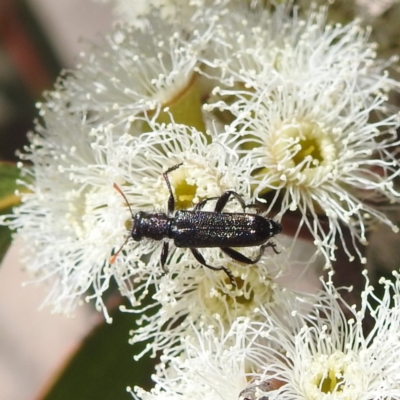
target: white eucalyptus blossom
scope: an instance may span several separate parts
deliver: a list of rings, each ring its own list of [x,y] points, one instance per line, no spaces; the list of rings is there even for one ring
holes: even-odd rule
[[[216,71],[210,75],[222,86],[233,87],[233,90],[221,93],[228,94],[241,94],[240,89],[263,88],[276,75],[282,76],[287,81],[297,83],[325,74],[325,79],[333,79],[337,77],[328,75],[334,71],[340,74],[343,80],[345,73],[350,73],[349,84],[355,79],[359,84],[360,92],[368,89],[372,95],[376,90],[382,90],[382,83],[388,83],[392,87],[394,83],[386,77],[382,82],[382,71],[389,64],[376,60],[376,44],[368,43],[370,31],[361,27],[357,20],[345,25],[328,25],[327,20],[327,7],[322,7],[317,10],[313,7],[304,14],[290,1],[256,12],[243,9],[241,13],[231,13],[220,17],[210,44],[210,53],[202,61],[211,68],[208,72]],[[369,89],[368,84],[373,84],[376,79],[381,83]]]
[[[170,167],[182,163],[184,164],[169,176],[178,208],[189,208],[204,198],[219,196],[229,188],[245,193],[247,188],[241,182],[232,159],[236,156],[220,142],[214,142],[205,135],[191,128],[181,125],[148,124],[152,126],[151,131],[141,136],[119,133],[115,141],[115,126],[95,130],[82,118],[67,114],[61,116],[42,106],[45,126],[37,126],[37,134],[30,136],[31,146],[21,158],[32,163],[34,167],[24,166],[23,171],[31,177],[26,184],[29,192],[22,194],[22,204],[13,215],[5,218],[6,224],[17,230],[18,235],[25,243],[26,254],[25,259],[26,268],[39,280],[49,285],[50,290],[45,302],[53,306],[54,311],[70,313],[82,299],[94,299],[97,307],[107,313],[102,297],[113,278],[117,283],[122,295],[127,296],[133,305],[138,305],[148,286],[160,280],[160,242],[128,240],[123,250],[111,265],[110,258],[127,237],[126,222],[131,223],[132,217],[125,201],[112,185],[117,184],[125,194],[133,211],[166,211],[169,192],[162,174]],[[178,258],[186,265],[196,266],[198,275],[204,275],[201,267],[185,249],[171,249],[168,262],[171,266],[171,276],[176,273],[175,262]],[[208,254],[203,252],[207,260]]]
[[[137,321],[138,328],[133,331],[131,342],[150,341],[143,353],[134,357],[139,358],[146,352],[150,351],[153,357],[161,350],[172,349],[176,346],[192,327],[199,328],[204,325],[214,326],[215,332],[218,336],[221,325],[226,330],[239,318],[246,317],[252,320],[259,320],[258,308],[262,306],[272,314],[283,316],[290,315],[299,294],[280,286],[271,278],[278,276],[284,268],[282,258],[274,261],[274,256],[265,256],[259,263],[249,266],[238,265],[233,260],[225,259],[214,260],[212,265],[224,265],[228,267],[235,277],[236,288],[231,285],[226,275],[204,268],[199,272],[198,266],[188,265],[187,261],[174,263],[171,268],[176,278],[172,280],[164,279],[157,284],[157,292],[153,295],[154,307],[160,306],[160,311],[151,315],[141,314]],[[141,309],[131,310],[123,309],[128,312],[143,313]]]
[[[328,400],[357,400],[400,399],[398,354],[400,349],[400,274],[394,273],[395,281],[381,280],[384,292],[382,299],[378,298],[367,280],[366,286],[359,309],[344,302],[330,280],[325,285],[325,290],[318,295],[311,310],[302,311],[293,304],[291,326],[265,309],[259,309],[262,321],[253,321],[248,318],[238,318],[229,329],[224,330],[222,325],[217,331],[214,326],[193,327],[193,331],[182,338],[179,355],[165,351],[154,377],[155,387],[149,393],[139,388],[129,389],[135,399],[192,399],[255,400]],[[370,314],[373,328],[365,334],[363,330]],[[346,320],[345,312],[352,316]]]
[[[388,103],[389,90],[399,90],[399,83],[389,78],[384,70],[385,64],[375,59],[374,46],[368,43],[368,33],[355,22],[346,26],[326,26],[326,10],[311,11],[306,19],[302,19],[294,8],[294,15],[289,15],[287,5],[281,5],[274,14],[266,11],[247,20],[239,16],[233,16],[218,26],[219,34],[213,38],[217,45],[215,59],[204,61],[210,67],[206,72],[224,84],[214,89],[215,103],[203,107],[209,111],[218,110],[231,115],[231,122],[226,128],[227,141],[240,156],[241,170],[246,169],[254,191],[254,197],[261,200],[267,195],[273,200],[268,203],[268,210],[277,209],[279,217],[296,210],[300,212],[300,227],[306,225],[313,235],[319,251],[325,255],[327,267],[335,257],[335,242],[339,238],[351,260],[355,257],[344,239],[343,224],[350,230],[353,246],[364,263],[357,241],[366,244],[366,230],[373,222],[380,221],[390,225],[395,232],[399,229],[378,208],[383,202],[399,202],[400,194],[393,186],[393,180],[400,173],[395,153],[398,143],[396,129],[399,125],[399,115]],[[327,224],[321,221],[320,216],[327,217]]]
[[[225,330],[222,325],[216,330],[212,327],[193,328],[192,334],[182,338],[181,353],[178,357],[165,353],[161,358],[161,363],[156,366],[156,373],[152,377],[155,382],[155,386],[149,393],[138,387],[133,388],[127,387],[135,400],[150,400],[163,399],[185,400],[189,398],[203,400],[237,400],[241,391],[247,386],[247,380],[251,378],[251,363],[246,359],[250,344],[246,342],[245,332],[250,320],[239,318],[230,329]]]
[[[265,377],[272,377],[283,383],[278,389],[268,393],[268,398],[280,400],[309,399],[315,400],[356,399],[400,399],[399,381],[400,377],[398,358],[400,347],[400,295],[400,275],[394,272],[394,281],[381,279],[383,294],[382,299],[376,296],[367,278],[365,290],[362,295],[360,309],[346,303],[341,299],[339,291],[334,288],[330,279],[325,285],[326,293],[309,314],[303,326],[299,326],[294,334],[287,331],[286,327],[275,321],[266,311],[264,323],[253,323],[249,332],[254,345],[252,349],[256,358],[261,352],[268,361],[263,367],[264,378],[260,377],[257,382],[261,385]],[[261,336],[270,344],[266,347],[262,342]],[[274,346],[281,346],[281,351],[272,350]],[[261,390],[259,398],[267,394]],[[352,316],[346,318],[345,314]]]
[[[23,240],[23,261],[27,270],[36,280],[49,286],[49,292],[43,304],[50,304],[55,312],[63,312],[70,314],[86,295],[89,289],[93,290],[96,306],[102,309],[103,305],[101,295],[109,286],[111,276],[119,277],[119,284],[124,285],[123,281],[132,274],[129,266],[118,271],[108,265],[112,247],[119,236],[116,230],[120,217],[117,212],[119,200],[115,195],[111,184],[114,178],[92,172],[91,167],[99,162],[99,153],[93,150],[92,143],[96,140],[90,135],[86,118],[75,115],[55,113],[42,106],[41,113],[45,120],[45,125],[36,125],[36,133],[29,135],[30,145],[20,157],[24,164],[20,163],[22,174],[27,191],[21,194],[22,205],[15,209],[13,214],[1,220],[17,231],[17,237]],[[86,168],[87,183],[76,176],[75,170]],[[91,179],[96,184],[88,184]]]
[[[68,107],[71,112],[82,112],[88,115],[97,125],[111,122],[116,125],[130,126],[135,117],[145,112],[154,115],[158,109],[168,108],[178,100],[190,93],[199,101],[201,95],[195,68],[199,62],[199,55],[205,50],[213,32],[218,13],[211,9],[198,14],[191,19],[191,31],[169,25],[161,18],[155,16],[151,23],[144,32],[129,25],[118,26],[105,39],[103,43],[91,47],[90,51],[81,54],[81,61],[76,70],[66,71],[56,84],[56,91],[47,94],[47,102],[55,109]],[[195,108],[192,98],[191,107]],[[186,113],[194,112],[189,108]]]

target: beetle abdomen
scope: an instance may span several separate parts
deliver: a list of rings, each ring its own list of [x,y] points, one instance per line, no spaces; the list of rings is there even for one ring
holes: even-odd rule
[[[272,228],[267,219],[257,214],[237,213],[228,213],[193,211],[179,211],[175,213],[174,221],[171,225],[170,238],[174,239],[176,247],[189,248],[224,247],[244,247],[255,246],[263,244],[273,235]]]

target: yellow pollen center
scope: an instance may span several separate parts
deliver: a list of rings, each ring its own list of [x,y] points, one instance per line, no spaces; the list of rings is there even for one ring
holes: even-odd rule
[[[239,304],[244,305],[251,304],[254,298],[254,291],[252,290],[245,290],[245,285],[248,285],[248,282],[245,281],[239,277],[235,277],[235,281],[237,286],[236,288],[238,293],[244,293],[241,295],[236,295],[235,297],[235,301]],[[227,303],[233,305],[234,301],[232,297],[227,297]],[[221,295],[221,296],[225,296],[225,294],[219,289],[217,289]],[[229,279],[225,279],[226,285],[230,284],[230,283]]]
[[[261,280],[257,268],[249,269],[240,273],[234,265],[228,263],[227,267],[232,271],[235,278],[236,284],[235,288],[230,287],[230,281],[224,277],[217,284],[214,280],[204,279],[199,283],[199,304],[202,304],[204,313],[211,315],[219,315],[224,324],[230,325],[233,320],[238,317],[250,317],[255,318],[255,314],[256,305],[261,303],[266,305],[274,302],[274,291],[273,284],[269,279]]]
[[[188,184],[187,180],[188,176],[188,172],[186,168],[181,167],[169,174],[169,178],[172,190],[173,190],[175,201],[175,209],[178,210],[187,209],[192,207],[197,193],[198,188],[196,184]]]
[[[193,204],[193,200],[195,197],[197,189],[197,185],[189,185],[185,180],[181,180],[176,184],[175,182],[175,208],[179,210],[184,209],[190,208]]]
[[[332,179],[330,174],[337,168],[338,150],[335,141],[335,135],[314,122],[302,121],[292,121],[289,123],[284,123],[280,129],[276,130],[273,136],[273,140],[269,142],[267,152],[273,155],[277,167],[280,174],[284,173],[286,181],[296,184],[306,185],[310,184],[315,185],[327,179]]]
[[[301,149],[294,155],[293,160],[296,165],[300,164],[307,156],[311,156],[313,160],[311,167],[315,167],[320,164],[323,160],[320,148],[320,144],[316,138],[306,138],[304,139],[300,139],[299,145],[301,146]]]
[[[304,365],[304,371],[312,377],[304,387],[306,388],[306,398],[312,400],[330,399],[343,400],[349,400],[360,399],[365,391],[365,373],[363,366],[357,353],[352,351],[344,352],[337,350],[330,354],[314,354],[310,362]]]
[[[301,164],[306,158],[311,159],[311,163],[307,163],[307,166],[313,168],[333,160],[336,158],[336,149],[333,141],[331,135],[314,122],[301,121],[296,123],[285,126],[279,131],[280,144],[281,150],[285,152],[290,151],[292,162],[296,165]],[[304,169],[306,164],[303,164]]]
[[[343,388],[344,382],[343,378],[339,377],[338,377],[336,372],[332,370],[329,370],[327,375],[320,377],[319,383],[318,381],[316,386],[320,387],[321,392],[326,393],[341,392]],[[344,374],[342,372],[340,375]]]

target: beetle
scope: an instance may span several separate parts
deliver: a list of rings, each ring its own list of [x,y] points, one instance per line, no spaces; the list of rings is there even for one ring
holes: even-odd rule
[[[214,248],[218,247],[225,253],[234,260],[246,264],[255,264],[260,260],[266,247],[270,247],[278,254],[274,244],[268,240],[282,231],[281,224],[260,214],[246,213],[246,209],[251,207],[258,208],[255,204],[246,205],[244,199],[237,193],[231,190],[225,192],[219,197],[208,198],[201,201],[191,210],[175,210],[175,201],[168,175],[184,163],[180,163],[170,168],[163,174],[169,193],[167,213],[152,213],[141,211],[134,214],[125,195],[119,187],[114,183],[114,187],[123,197],[128,206],[132,216],[133,224],[130,235],[116,253],[110,258],[111,265],[130,237],[137,242],[145,238],[159,241],[164,240],[161,255],[161,265],[164,271],[167,272],[166,264],[169,251],[169,241],[164,239],[172,239],[177,248],[189,248],[195,259],[202,265],[210,269],[217,271],[221,270],[225,272],[233,286],[237,286],[232,272],[224,266],[217,267],[208,265],[198,248]],[[222,211],[231,197],[236,198],[243,210],[243,213],[227,213]],[[231,247],[250,247],[252,246],[260,246],[259,252],[255,259],[251,259]],[[211,200],[216,200],[214,211],[203,211],[204,206]]]

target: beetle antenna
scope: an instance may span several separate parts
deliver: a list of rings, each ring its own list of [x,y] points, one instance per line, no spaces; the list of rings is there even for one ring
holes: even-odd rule
[[[114,189],[115,189],[121,194],[125,201],[130,211],[132,218],[133,219],[134,219],[134,215],[129,203],[126,196],[121,189],[115,182],[113,185]]]
[[[118,255],[121,251],[130,238],[130,236],[128,235],[124,242],[117,251],[114,255],[113,254],[109,261],[110,264],[114,264],[116,259]]]
[[[113,185],[114,189],[115,189],[121,194],[125,201],[129,209],[132,216],[132,219],[134,219],[134,215],[131,208],[126,196],[121,189],[115,182]],[[110,264],[114,264],[116,259],[118,255],[121,251],[130,238],[129,234],[123,243],[114,255],[110,258],[109,262]]]

